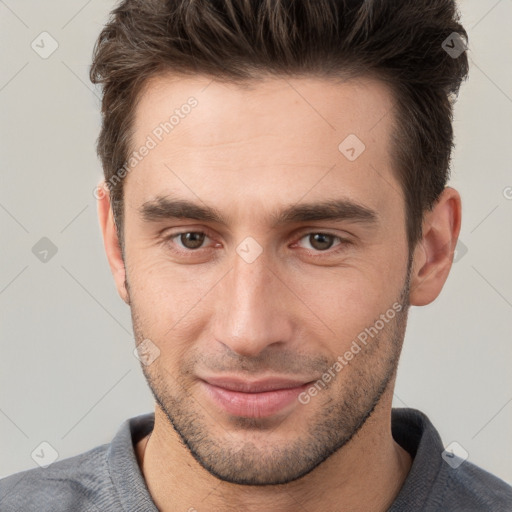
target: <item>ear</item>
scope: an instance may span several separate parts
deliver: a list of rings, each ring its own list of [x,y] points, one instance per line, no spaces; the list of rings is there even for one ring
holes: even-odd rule
[[[459,193],[451,187],[446,187],[441,194],[432,210],[425,213],[422,228],[422,237],[416,246],[413,256],[410,290],[410,304],[417,306],[427,305],[436,299],[440,293],[451,268],[461,223],[461,201]]]
[[[99,222],[102,233],[106,254],[115,282],[120,297],[129,305],[129,295],[126,286],[126,272],[121,249],[117,233],[112,210],[110,198],[110,193],[105,181],[101,181],[97,187],[95,195],[98,201],[97,208]]]

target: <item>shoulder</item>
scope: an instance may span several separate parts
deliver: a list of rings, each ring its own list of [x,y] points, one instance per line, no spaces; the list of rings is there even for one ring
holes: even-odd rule
[[[102,496],[108,495],[108,489],[112,487],[107,465],[107,453],[109,445],[105,444],[97,447],[82,454],[55,462],[47,467],[35,468],[14,474],[0,480],[0,509],[4,512],[22,511],[27,512],[34,511],[41,512],[50,511],[55,512],[68,510],[79,511],[88,511],[107,510],[104,506],[97,507],[101,504]]]
[[[433,494],[438,496],[441,505],[455,511],[476,511],[491,510],[495,512],[509,512],[512,508],[512,487],[502,480],[472,463],[466,461],[456,468],[445,465],[437,482],[438,492]]]
[[[392,430],[395,440],[410,453],[413,459],[412,466],[404,484],[390,511],[421,510],[427,512],[449,511],[454,512],[508,512],[512,511],[512,487],[497,477],[468,461],[445,449],[438,432],[425,414],[415,409],[393,409],[392,422]]]

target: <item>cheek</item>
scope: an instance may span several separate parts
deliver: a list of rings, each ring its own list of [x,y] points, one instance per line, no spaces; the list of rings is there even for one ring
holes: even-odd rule
[[[320,317],[329,329],[326,341],[329,345],[326,349],[340,354],[360,332],[378,316],[380,307],[375,294],[368,293],[367,289],[358,282],[354,282],[340,275],[337,279],[331,279],[323,284],[316,294],[311,295],[306,300],[310,305],[311,310]]]
[[[191,324],[191,316],[186,316],[190,308],[186,309],[181,307],[181,301],[164,296],[159,296],[161,300],[157,300],[148,292],[147,287],[142,287],[133,295],[131,305],[133,325],[137,343],[149,344],[150,356],[156,355],[155,360],[147,369],[150,374],[154,375],[173,377],[179,373],[175,370],[182,364],[193,345],[192,341],[201,330],[201,326]],[[170,372],[169,376],[165,376],[166,372]]]
[[[207,297],[218,280],[217,273],[210,275],[191,266],[179,268],[166,262],[141,258],[139,261],[132,260],[128,272],[132,310],[136,315],[136,319],[144,336],[153,340],[161,347],[162,355],[166,352],[166,357],[177,357],[176,352],[190,350],[191,340],[197,339],[205,328],[210,317],[210,305]]]
[[[171,262],[156,250],[141,252],[139,256],[131,259],[128,269],[128,275],[131,287],[135,290],[139,298],[144,301],[146,309],[155,310],[155,313],[165,311],[176,312],[197,301],[205,294],[205,287],[209,278],[202,266],[180,265]]]
[[[379,258],[374,262],[367,262],[347,268],[325,269],[301,277],[299,294],[315,314],[319,316],[330,331],[326,331],[330,346],[325,348],[341,353],[363,330],[374,325],[381,315],[386,314],[400,298],[406,274],[406,258],[402,255],[394,255],[395,260]],[[332,341],[335,335],[336,341]]]

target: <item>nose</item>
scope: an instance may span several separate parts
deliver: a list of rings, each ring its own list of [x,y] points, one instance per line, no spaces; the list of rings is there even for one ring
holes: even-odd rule
[[[250,264],[236,255],[233,267],[218,288],[216,298],[217,302],[213,332],[215,339],[240,356],[254,357],[259,355],[272,345],[284,345],[292,339],[293,325],[293,303],[293,295],[273,268],[267,266],[266,258],[262,255]]]

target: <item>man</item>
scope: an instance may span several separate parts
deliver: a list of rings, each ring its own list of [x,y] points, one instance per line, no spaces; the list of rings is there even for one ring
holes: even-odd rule
[[[96,46],[90,78],[103,86],[103,125],[97,147],[106,175],[98,194],[98,213],[108,259],[120,297],[130,306],[142,369],[156,400],[155,413],[127,420],[111,443],[40,469],[12,475],[1,483],[2,510],[273,511],[503,511],[512,509],[512,489],[499,479],[443,450],[441,439],[427,417],[415,409],[391,409],[397,365],[405,333],[408,307],[429,304],[438,296],[449,273],[462,220],[459,193],[446,185],[452,144],[452,100],[467,72],[464,31],[452,1],[244,0],[125,0],[115,9]]]

